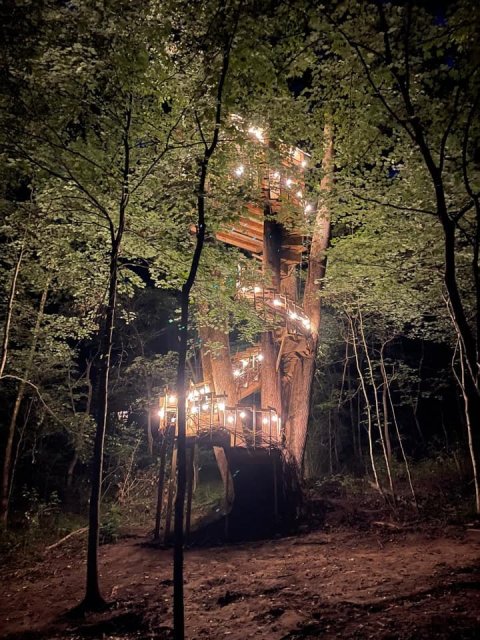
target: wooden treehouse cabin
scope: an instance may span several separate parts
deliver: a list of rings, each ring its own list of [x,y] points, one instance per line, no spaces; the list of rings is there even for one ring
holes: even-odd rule
[[[284,484],[290,473],[286,469],[284,452],[288,437],[285,428],[284,415],[288,401],[288,383],[293,361],[309,351],[312,335],[312,324],[297,297],[301,288],[299,274],[306,243],[306,219],[313,207],[304,200],[305,187],[303,175],[308,163],[308,155],[296,148],[288,150],[281,160],[280,167],[267,168],[260,180],[260,203],[249,204],[234,222],[216,233],[217,240],[240,249],[260,266],[258,283],[244,282],[239,271],[236,296],[249,302],[265,327],[256,344],[235,353],[231,353],[230,336],[204,326],[199,331],[201,340],[202,382],[191,386],[187,396],[187,491],[186,528],[188,534],[194,478],[194,449],[198,446],[212,446],[225,488],[224,514],[231,530],[243,529],[242,523],[258,518],[259,510],[272,526],[262,533],[271,533],[288,514],[290,507]],[[160,430],[164,433],[159,484],[161,500],[157,517],[157,530],[161,517],[164,521],[163,534],[166,539],[170,533],[175,476],[176,452],[177,398],[174,392],[167,392],[160,399]],[[283,207],[288,207],[289,218],[298,220],[298,225],[281,223]],[[252,128],[250,132],[258,145],[267,144],[260,130]],[[244,170],[242,164],[232,168],[232,176],[240,180]],[[209,342],[221,345],[221,350],[210,351]],[[171,468],[169,480],[165,476],[166,468]]]

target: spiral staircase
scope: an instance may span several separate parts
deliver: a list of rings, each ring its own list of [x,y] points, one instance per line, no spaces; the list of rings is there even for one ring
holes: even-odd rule
[[[214,449],[225,489],[224,513],[239,526],[246,519],[250,518],[248,505],[262,504],[261,510],[264,516],[270,504],[270,516],[267,521],[278,523],[280,512],[288,512],[288,498],[279,494],[280,478],[285,475],[282,453],[283,442],[282,417],[274,408],[261,406],[259,399],[264,369],[260,342],[231,355],[232,372],[235,384],[237,404],[228,407],[226,396],[215,392],[211,385],[201,382],[190,386],[186,402],[187,462],[188,489],[187,494],[187,533],[189,528],[194,472],[194,448],[205,442]],[[222,229],[216,234],[217,240],[238,248],[260,263],[266,263],[265,252],[266,214],[272,218],[285,202],[292,207],[307,213],[302,197],[304,185],[301,175],[306,163],[306,154],[296,148],[284,164],[285,171],[296,172],[297,180],[282,177],[278,172],[269,171],[262,184],[264,209],[250,203],[242,214],[232,225]],[[311,334],[311,324],[302,307],[280,287],[266,286],[258,284],[245,286],[240,279],[236,294],[238,299],[247,301],[275,337],[278,355],[277,370],[281,365],[283,341],[287,338],[308,338]],[[168,539],[175,479],[176,452],[177,398],[174,392],[167,391],[160,399],[159,427],[167,444],[161,462],[159,490],[163,487],[166,470],[170,465],[170,478],[166,495],[164,536]],[[299,231],[283,229],[279,258],[281,278],[290,275],[293,267],[301,263],[306,237]],[[262,500],[252,500],[255,483],[249,481],[258,474],[272,478],[267,492],[263,483]]]

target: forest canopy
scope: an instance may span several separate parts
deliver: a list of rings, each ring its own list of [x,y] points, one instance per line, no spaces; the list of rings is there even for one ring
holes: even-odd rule
[[[480,512],[478,473],[480,450],[480,264],[480,8],[474,2],[339,2],[167,1],[86,0],[27,2],[5,1],[3,9],[0,133],[1,175],[0,428],[2,549],[17,550],[21,539],[65,534],[90,522],[89,553],[96,557],[96,542],[114,538],[125,523],[154,527],[158,467],[163,454],[158,404],[166,388],[178,393],[179,481],[187,462],[180,444],[188,389],[207,380],[207,364],[231,394],[243,352],[272,376],[249,395],[283,419],[282,444],[300,482],[323,484],[326,478],[349,478],[372,488],[394,511],[427,509],[431,498],[422,484],[426,474],[438,474],[445,501],[455,509]],[[296,300],[294,312],[312,334],[272,344],[277,327],[241,290],[266,291],[275,279],[275,253],[264,240],[264,264],[252,249],[221,238],[238,231],[252,205],[259,212],[264,235],[270,239],[278,228],[296,252],[277,289]],[[267,173],[289,194],[275,209],[265,196]],[[235,407],[248,402],[236,394]]]

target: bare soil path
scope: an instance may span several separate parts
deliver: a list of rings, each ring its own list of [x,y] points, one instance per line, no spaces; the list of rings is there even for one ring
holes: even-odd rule
[[[341,529],[336,531],[315,531],[287,538],[230,546],[191,549],[186,551],[186,599],[187,635],[188,639],[243,640],[287,640],[317,638],[425,640],[435,638],[458,640],[480,638],[480,532],[457,529],[441,533],[393,531],[373,528],[365,532]],[[135,537],[101,548],[101,580],[105,596],[116,603],[108,612],[88,616],[82,621],[70,619],[64,614],[81,600],[84,577],[84,560],[81,541],[70,542],[49,552],[42,561],[30,569],[1,574],[0,637],[11,640],[103,638],[107,639],[154,638],[171,638],[171,552],[150,547],[146,538]]]

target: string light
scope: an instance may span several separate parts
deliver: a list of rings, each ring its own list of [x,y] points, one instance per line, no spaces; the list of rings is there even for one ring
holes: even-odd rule
[[[211,393],[210,386],[206,384],[202,387],[194,389],[187,394],[187,400],[194,403],[197,399],[198,404],[193,404],[190,408],[191,414],[197,414],[201,411],[207,411],[211,406],[218,412],[226,412],[226,405],[224,401],[217,401],[213,395],[210,405],[208,398],[202,397]],[[244,380],[249,366],[259,378],[259,369],[254,366],[263,361],[265,356],[261,353],[254,353],[249,358],[240,360],[240,367],[233,370],[233,376]],[[273,298],[273,307],[287,307],[285,311],[292,320],[297,321],[307,330],[311,330],[311,321],[301,313],[297,313],[294,309],[288,309],[289,305],[279,298]],[[270,173],[272,179],[278,181],[282,180],[287,189],[295,185],[295,179],[282,177],[281,171],[276,170]],[[290,154],[298,164],[298,160],[302,168],[306,168],[308,164],[307,160],[301,151],[290,147]],[[233,413],[225,416],[225,420],[230,424],[236,423],[238,417],[242,420],[247,419],[247,412],[243,410],[237,413],[238,409]],[[258,127],[250,126],[247,131],[261,143],[265,142],[265,131]],[[240,283],[236,283],[240,292],[258,294],[263,293],[263,288],[259,286],[240,287]],[[262,425],[268,425],[275,422],[279,427],[281,420],[278,415],[270,413],[268,417],[262,417]],[[177,395],[172,394],[164,398],[165,406],[177,404]],[[242,163],[233,169],[234,173],[239,178],[244,175],[246,168]],[[303,200],[304,196],[303,191],[297,187],[295,195],[298,200]],[[313,206],[306,203],[303,208],[306,215],[313,210]],[[157,411],[161,420],[165,417],[166,409],[162,407]],[[170,417],[169,422],[176,423],[176,417]]]
[[[255,127],[251,126],[247,131],[255,137],[256,137],[258,141],[263,142],[264,142],[264,135],[262,129]]]

